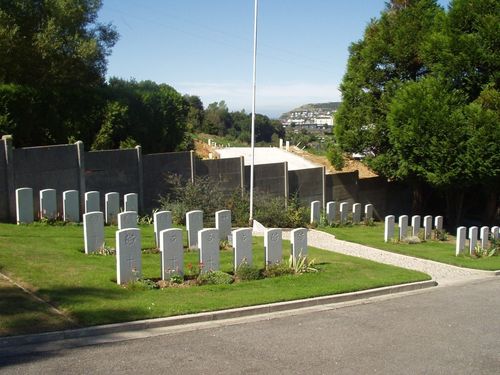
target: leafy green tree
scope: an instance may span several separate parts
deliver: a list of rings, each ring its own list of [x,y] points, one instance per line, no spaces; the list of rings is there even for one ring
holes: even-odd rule
[[[124,141],[126,137],[125,130],[129,128],[130,124],[128,111],[128,107],[118,102],[110,101],[107,105],[103,124],[96,137],[92,145],[92,150],[97,150],[114,149],[120,147],[120,143]]]
[[[202,130],[206,133],[222,136],[227,135],[228,129],[232,127],[231,118],[227,105],[224,101],[220,101],[209,104],[205,111]]]
[[[60,0],[0,0],[0,100],[0,116],[3,120],[0,129],[1,133],[8,132],[14,135],[14,143],[18,146],[23,146],[66,142],[71,137],[93,134],[99,129],[100,117],[105,103],[102,91],[106,66],[106,59],[117,39],[117,34],[112,26],[99,24],[96,19],[102,2],[98,0],[76,0],[72,1]],[[83,138],[84,142],[88,142],[89,138]]]
[[[187,118],[186,130],[191,133],[202,130],[202,128],[204,117],[204,109],[203,104],[201,100],[198,96],[190,95],[184,95],[184,98],[187,103],[189,107]]]

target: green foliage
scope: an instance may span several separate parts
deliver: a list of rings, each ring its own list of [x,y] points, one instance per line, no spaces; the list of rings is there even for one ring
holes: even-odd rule
[[[313,259],[309,260],[306,255],[305,257],[301,254],[297,257],[295,257],[291,254],[288,261],[288,268],[293,271],[294,274],[300,274],[314,272],[318,272],[318,269],[314,267],[316,261]]]
[[[235,271],[235,275],[236,279],[242,281],[257,280],[263,277],[260,268],[254,265],[247,264],[249,263],[245,261],[244,261],[237,267]]]
[[[290,268],[286,262],[279,262],[281,263],[272,264],[268,265],[264,271],[263,272],[263,276],[267,278],[278,277],[288,275],[292,275],[294,272],[292,268]]]
[[[200,274],[197,279],[199,285],[226,285],[233,284],[234,280],[233,276],[228,273],[221,271],[211,271],[205,272]]]
[[[142,278],[125,284],[125,288],[132,291],[147,291],[151,290],[158,289],[158,285],[153,281],[149,279],[142,279]]]
[[[342,151],[338,145],[333,145],[328,148],[327,155],[326,155],[328,160],[336,170],[341,170],[344,168],[345,164],[344,158],[342,152]]]
[[[91,147],[92,150],[98,150],[115,149],[120,147],[122,141],[126,136],[125,132],[130,126],[128,110],[128,107],[116,101],[109,101],[106,106],[103,123]]]
[[[444,230],[434,229],[433,232],[433,237],[435,240],[442,241],[448,241],[448,233]]]

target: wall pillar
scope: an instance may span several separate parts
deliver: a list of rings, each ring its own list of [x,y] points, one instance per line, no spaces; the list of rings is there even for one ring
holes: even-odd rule
[[[194,152],[192,149],[190,152],[190,158],[191,176],[191,182],[194,183],[195,179],[195,157]]]
[[[138,195],[138,213],[139,213],[143,212],[144,208],[144,197],[143,176],[143,165],[142,148],[139,144],[135,147],[137,155],[138,171],[138,190],[139,188]]]
[[[16,221],[15,193],[15,189],[13,157],[12,135],[3,135],[2,138],[4,148],[3,152],[5,152],[6,172],[6,181],[8,196],[8,219],[12,222]]]
[[[284,162],[284,191],[285,203],[285,207],[288,207],[289,190],[289,186],[288,167],[288,162]]]
[[[244,157],[242,156],[240,156],[240,180],[241,194],[242,198],[244,197],[245,189],[245,170]]]
[[[85,171],[85,165],[84,160],[85,156],[84,145],[82,141],[77,141],[75,144],[76,146],[78,162],[79,172],[79,184],[78,184],[80,208],[80,219],[84,220],[83,219],[83,215],[85,212],[85,194],[86,190]]]
[[[323,166],[322,171],[322,204],[323,212],[326,208],[326,168],[327,167]]]

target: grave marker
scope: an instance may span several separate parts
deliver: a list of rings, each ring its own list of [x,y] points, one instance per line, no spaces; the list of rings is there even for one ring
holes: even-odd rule
[[[214,228],[200,229],[197,234],[198,239],[197,240],[199,246],[200,252],[199,252],[201,268],[200,271],[202,273],[219,270],[219,242],[220,242],[218,230]]]
[[[406,215],[401,215],[398,220],[399,232],[399,240],[402,241],[407,237],[408,229],[408,216]]]
[[[442,231],[443,227],[443,216],[436,216],[434,220],[434,226],[436,230],[441,231]]]
[[[93,212],[87,213],[83,215],[84,235],[84,244],[85,254],[90,254],[102,248],[104,244],[104,217],[102,212]]]
[[[241,263],[246,263],[251,266],[253,261],[252,256],[252,228],[241,228],[236,230],[232,231],[232,240],[234,251],[234,267],[235,271]]]
[[[291,231],[290,237],[291,247],[292,256],[297,260],[300,256],[307,257],[307,229],[303,228],[298,228]]]
[[[135,193],[129,193],[124,196],[124,211],[133,211],[138,212],[138,195]]]
[[[282,230],[278,228],[274,228],[265,230],[264,240],[265,256],[265,260],[266,266],[281,263],[283,259],[282,238]]]
[[[491,229],[492,238],[496,240],[500,238],[500,230],[499,226],[493,226]]]
[[[415,215],[413,216],[412,217],[411,223],[412,229],[412,236],[418,237],[419,232],[420,230],[421,220],[421,216],[419,215]]]
[[[135,228],[129,228],[116,231],[116,253],[117,275],[117,283],[121,285],[130,282],[135,281],[141,278],[142,271],[141,248],[141,237],[140,230]]]
[[[118,221],[118,215],[120,211],[120,197],[118,192],[110,192],[105,194],[105,216],[106,224],[111,225],[116,225]]]
[[[428,215],[426,216],[425,216],[423,221],[424,231],[424,240],[426,240],[430,238],[431,237],[432,229],[432,216]]]
[[[490,246],[488,246],[489,242],[489,227],[485,226],[483,226],[482,228],[481,226],[480,233],[481,247],[482,249],[486,249]]]
[[[385,242],[389,242],[394,236],[395,219],[395,215],[389,215],[385,217],[384,239]]]
[[[228,240],[228,237],[231,233],[232,226],[231,223],[231,211],[229,210],[220,210],[215,213],[215,223],[216,229],[220,230],[219,231],[219,235],[221,240]]]
[[[365,207],[364,211],[365,215],[365,221],[368,221],[366,222],[373,220],[373,204],[366,204]]]
[[[326,204],[326,213],[328,224],[332,225],[331,224],[336,220],[336,207],[337,203],[335,201],[331,201]]]
[[[56,219],[57,215],[56,189],[44,189],[40,191],[40,218],[52,219]]]
[[[312,202],[311,201],[310,208],[310,223],[317,223],[317,225],[320,221],[320,206],[321,202],[317,200]]]
[[[348,202],[342,202],[340,205],[340,223],[343,224],[347,221],[348,211]]]
[[[465,245],[466,227],[462,226],[457,228],[456,243],[456,256],[461,255],[463,252]]]
[[[33,223],[34,219],[33,191],[32,188],[25,187],[16,189],[16,210],[17,224],[26,224]]]
[[[183,276],[184,253],[183,249],[182,230],[177,228],[169,228],[171,229],[166,229],[159,232],[159,246],[161,254],[161,274],[162,280],[169,280],[174,275],[178,275]],[[163,212],[169,212],[168,210]]]
[[[126,211],[119,214],[118,215],[118,230],[122,230],[126,229],[137,228],[138,217],[137,212],[131,211]]]
[[[160,242],[160,233],[165,230],[172,228],[172,216],[171,211],[159,211],[154,213],[153,217],[154,221],[154,227],[155,241],[156,245],[161,251]]]
[[[79,205],[80,207],[79,200],[79,192],[76,190],[68,190],[63,192],[63,220],[67,222],[76,222],[76,223],[80,222],[79,217],[80,210]]]
[[[476,226],[474,226],[469,228],[469,249],[471,257],[473,255],[474,255],[476,244],[477,246],[478,232],[478,227]]]
[[[355,224],[359,224],[361,220],[361,204],[359,203],[355,203],[353,206],[353,223]]]
[[[100,193],[97,191],[90,191],[85,193],[85,213],[94,212],[100,211]]]
[[[194,210],[186,213],[186,227],[188,234],[188,248],[194,248],[198,247],[198,232],[203,229],[203,212],[200,210]]]

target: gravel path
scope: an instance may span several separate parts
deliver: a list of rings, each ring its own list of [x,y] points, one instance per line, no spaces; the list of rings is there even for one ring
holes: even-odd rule
[[[495,271],[485,271],[463,268],[432,261],[394,253],[373,248],[345,241],[337,240],[333,235],[323,232],[315,230],[308,230],[308,244],[315,247],[348,255],[367,259],[382,263],[419,271],[429,274],[436,281],[441,285],[447,285],[477,279],[495,277]],[[290,232],[283,230],[283,239],[289,239]]]

